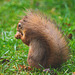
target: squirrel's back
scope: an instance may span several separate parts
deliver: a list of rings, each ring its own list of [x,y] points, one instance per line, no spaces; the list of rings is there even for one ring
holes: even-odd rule
[[[40,35],[38,37],[42,36],[41,41],[42,39],[47,42],[46,43],[45,45],[47,45],[47,55],[46,53],[47,57],[47,66],[52,65],[53,67],[57,67],[57,64],[59,67],[59,65],[68,59],[68,50],[67,43],[65,39],[62,35],[60,31],[58,29],[54,24],[55,23],[51,23],[53,22],[46,20],[48,19],[43,18],[39,15],[34,13],[30,13],[32,14],[29,14],[29,19],[30,17],[29,21],[32,22],[33,26],[31,27],[36,27],[33,29],[37,32],[36,36],[37,34]],[[39,34],[37,33],[41,33]]]

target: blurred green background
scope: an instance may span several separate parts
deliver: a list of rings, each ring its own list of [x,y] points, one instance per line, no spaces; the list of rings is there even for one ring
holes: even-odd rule
[[[62,64],[60,68],[55,69],[49,68],[52,70],[54,70],[53,74],[62,75],[71,75],[74,71],[75,73],[75,0],[0,0],[0,74],[3,75],[14,75],[18,74],[22,75],[20,74],[28,75],[26,74],[31,75],[49,75],[53,73],[47,73],[49,72],[47,72],[45,73],[39,70],[34,70],[33,72],[29,72],[23,71],[19,72],[18,68],[18,64],[24,65],[28,65],[27,62],[28,46],[24,45],[21,40],[16,40],[14,37],[14,36],[16,32],[16,30],[17,24],[22,17],[23,16],[26,14],[23,12],[27,10],[25,9],[33,9],[35,11],[39,11],[47,15],[48,17],[49,15],[52,21],[53,19],[62,31],[65,36],[68,37],[69,33],[70,34],[72,35],[72,39],[67,39],[69,43],[68,44],[70,48],[70,57],[71,57],[66,63]]]

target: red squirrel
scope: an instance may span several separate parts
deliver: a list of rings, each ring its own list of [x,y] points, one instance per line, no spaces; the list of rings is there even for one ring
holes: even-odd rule
[[[67,61],[68,57],[68,51],[69,53],[67,43],[65,39],[62,35],[61,33],[55,25],[56,24],[54,24],[50,21],[49,21],[43,17],[42,17],[38,14],[34,12],[27,12],[26,16],[22,17],[24,18],[20,20],[17,26],[17,32],[15,36],[15,38],[20,39],[24,42],[22,43],[24,43],[29,46],[29,51],[27,61],[30,67],[31,66],[37,68],[41,68],[41,66],[45,68],[47,68],[51,66],[51,67],[56,68],[64,62]]]

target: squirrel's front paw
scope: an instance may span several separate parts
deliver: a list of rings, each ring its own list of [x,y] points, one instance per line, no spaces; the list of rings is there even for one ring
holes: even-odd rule
[[[21,39],[22,36],[20,32],[17,32],[15,35],[16,40],[17,39]]]

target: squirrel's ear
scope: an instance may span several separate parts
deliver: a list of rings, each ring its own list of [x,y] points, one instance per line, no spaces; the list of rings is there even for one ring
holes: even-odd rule
[[[25,18],[28,18],[27,14],[26,16],[25,14]]]

